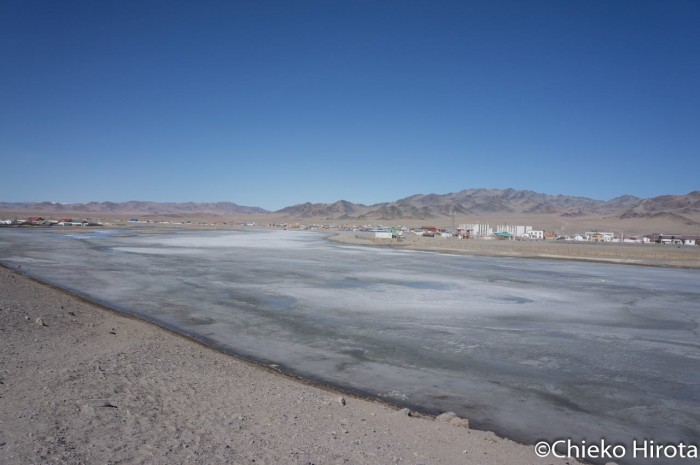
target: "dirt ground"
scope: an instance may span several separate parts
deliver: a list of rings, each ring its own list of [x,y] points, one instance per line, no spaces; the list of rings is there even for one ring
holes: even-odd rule
[[[575,461],[536,458],[533,446],[521,445],[487,432],[477,431],[424,416],[410,416],[391,406],[314,386],[221,353],[146,322],[124,316],[80,300],[68,294],[0,267],[0,463],[5,464],[302,464],[563,464]]]

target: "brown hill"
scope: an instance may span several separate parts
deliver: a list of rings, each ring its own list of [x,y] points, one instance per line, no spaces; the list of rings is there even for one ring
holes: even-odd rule
[[[700,213],[700,191],[694,191],[684,195],[665,195],[647,199],[641,199],[635,204],[629,206],[625,213],[633,213],[642,214],[666,212],[680,214],[695,214]]]
[[[189,202],[185,203],[179,203],[169,202],[165,203],[140,201],[129,201],[120,203],[108,202],[95,202],[72,204],[64,204],[51,202],[31,203],[0,203],[0,211],[19,211],[40,214],[113,214],[136,215],[162,215],[177,214],[181,215],[196,214],[230,215],[245,214],[260,214],[269,213],[263,208],[243,206],[230,202],[200,203]]]

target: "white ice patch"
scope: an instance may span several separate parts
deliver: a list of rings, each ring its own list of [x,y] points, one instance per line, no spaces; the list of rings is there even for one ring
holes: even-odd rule
[[[136,239],[136,243],[153,246],[189,248],[199,249],[216,248],[269,249],[292,249],[307,248],[313,246],[308,240],[309,233],[281,231],[254,233],[245,232],[203,234],[199,233],[141,236]],[[323,237],[316,235],[316,239],[320,241]]]
[[[182,256],[184,255],[193,256],[201,254],[201,250],[185,248],[164,247],[160,248],[156,247],[112,247],[111,250],[118,252],[132,253],[137,254]]]

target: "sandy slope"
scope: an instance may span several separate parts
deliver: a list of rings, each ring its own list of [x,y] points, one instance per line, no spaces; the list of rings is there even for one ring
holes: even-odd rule
[[[338,393],[311,386],[223,354],[149,324],[120,316],[0,267],[0,464],[64,463],[79,464],[115,463],[198,464],[236,463],[371,464],[531,464],[568,463],[564,461],[537,460],[532,446],[522,446],[488,432],[475,431],[422,417],[408,417],[388,405],[346,396],[347,405],[340,405]],[[35,323],[40,316],[46,326]]]

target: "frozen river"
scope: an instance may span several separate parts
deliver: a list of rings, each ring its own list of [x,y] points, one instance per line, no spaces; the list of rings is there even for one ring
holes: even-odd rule
[[[436,412],[450,410],[470,419],[473,426],[526,442],[567,438],[630,443],[632,439],[699,443],[700,435],[700,275],[699,271],[560,261],[459,256],[348,246],[329,242],[321,234],[293,232],[180,232],[164,234],[133,234],[122,230],[66,235],[48,231],[0,230],[0,262],[35,276],[196,335],[239,354],[279,366],[309,378],[366,392],[386,399]]]

